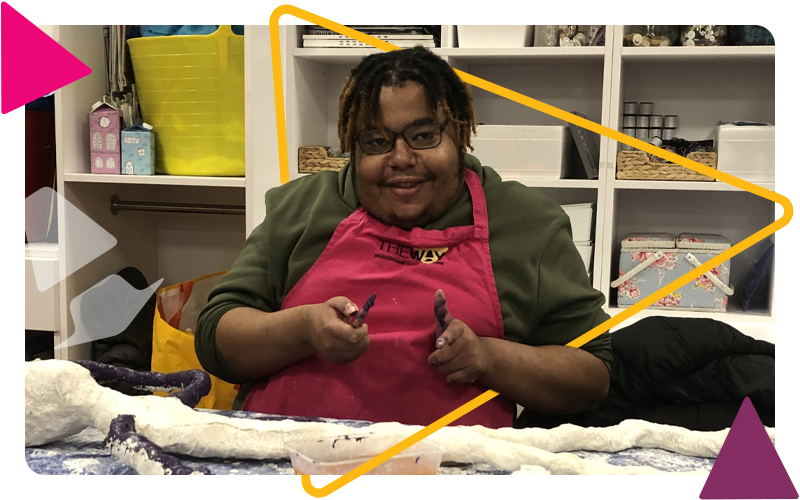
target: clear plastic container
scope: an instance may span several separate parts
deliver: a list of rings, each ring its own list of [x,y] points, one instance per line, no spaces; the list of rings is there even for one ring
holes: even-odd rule
[[[288,442],[284,445],[290,456],[295,473],[299,475],[343,475],[385,451],[405,439],[410,434],[388,433],[356,433],[308,440]],[[422,440],[371,470],[366,474],[387,475],[437,475],[444,451],[430,441]]]
[[[680,30],[680,26],[664,25],[631,25],[625,27],[625,34],[623,41],[623,46],[640,46],[644,47],[655,46],[668,46],[677,44],[678,36]]]

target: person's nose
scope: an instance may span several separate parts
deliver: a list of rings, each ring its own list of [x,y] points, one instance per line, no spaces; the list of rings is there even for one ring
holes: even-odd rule
[[[402,136],[398,136],[395,140],[395,146],[390,154],[390,163],[391,167],[400,169],[414,166],[416,156],[414,151],[406,142]]]

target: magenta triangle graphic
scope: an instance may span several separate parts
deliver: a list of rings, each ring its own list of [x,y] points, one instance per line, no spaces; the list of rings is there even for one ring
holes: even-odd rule
[[[2,2],[0,9],[0,44],[0,64],[2,88],[0,90],[0,111],[4,114],[52,92],[90,74],[92,70],[15,10],[8,3]]]
[[[798,495],[750,399],[745,398],[726,438],[699,498],[704,499],[797,499]]]

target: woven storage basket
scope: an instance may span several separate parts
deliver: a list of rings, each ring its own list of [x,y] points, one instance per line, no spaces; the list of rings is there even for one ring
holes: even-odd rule
[[[636,180],[664,180],[687,181],[715,181],[715,179],[674,163],[655,157],[651,160],[645,151],[619,151],[617,155],[617,179]],[[712,168],[717,169],[717,152],[696,152],[688,154],[687,159],[692,160]]]
[[[349,158],[334,158],[328,156],[328,147],[318,146],[312,146],[308,147],[300,147],[298,153],[299,173],[313,173],[321,171],[339,171],[349,160]]]

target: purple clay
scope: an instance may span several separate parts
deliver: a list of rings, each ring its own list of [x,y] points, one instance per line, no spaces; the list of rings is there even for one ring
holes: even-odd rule
[[[200,400],[210,392],[211,384],[209,375],[202,370],[194,369],[166,374],[149,371],[142,372],[127,368],[114,366],[87,360],[74,361],[89,370],[93,378],[98,382],[121,382],[139,390],[168,392],[178,390],[168,396],[177,398],[184,404],[193,408],[198,404]]]
[[[435,294],[434,313],[436,318],[439,324],[443,331],[447,328],[447,321],[446,319],[449,314],[447,306],[446,299],[443,293],[439,291]]]
[[[134,415],[119,415],[111,421],[109,432],[103,444],[115,458],[125,458],[142,453],[147,454],[147,460],[154,462],[162,467],[165,475],[190,475],[194,474],[211,475],[210,471],[204,467],[194,468],[183,465],[181,461],[163,452],[160,447],[146,438],[136,434]]]
[[[368,298],[368,299],[356,318],[353,323],[353,326],[357,328],[361,326],[366,317],[368,312],[374,304],[376,297],[375,293]]]

